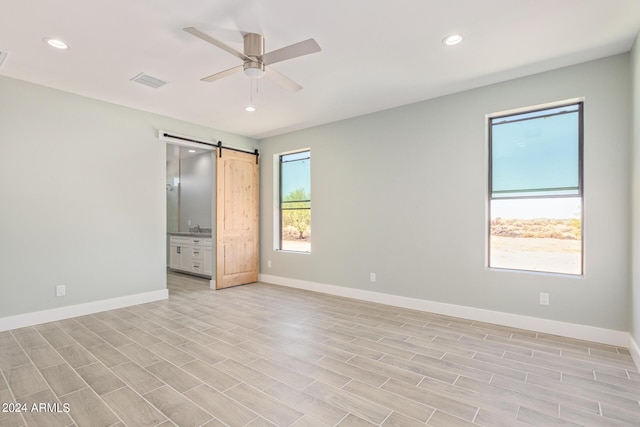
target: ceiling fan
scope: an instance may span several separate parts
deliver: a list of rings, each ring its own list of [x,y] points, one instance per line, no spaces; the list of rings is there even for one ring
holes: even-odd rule
[[[260,34],[248,33],[243,36],[244,42],[244,53],[240,52],[194,27],[188,27],[183,30],[237,57],[243,61],[242,65],[223,71],[201,79],[202,81],[211,82],[242,71],[249,77],[254,78],[266,77],[290,92],[296,92],[302,89],[300,85],[272,68],[267,66],[286,60],[306,55],[320,51],[320,47],[314,39],[309,39],[266,53],[264,51],[264,37]]]

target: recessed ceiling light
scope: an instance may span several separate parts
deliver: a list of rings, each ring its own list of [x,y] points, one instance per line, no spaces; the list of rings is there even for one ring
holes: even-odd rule
[[[68,44],[63,41],[59,39],[51,38],[44,38],[43,41],[49,45],[55,48],[64,50],[69,48]]]
[[[192,149],[189,149],[188,152],[191,153],[196,153],[196,150]]]
[[[442,40],[442,43],[448,46],[451,46],[459,44],[462,40],[463,39],[461,35],[459,34],[453,34],[446,37]]]
[[[258,109],[254,106],[252,105],[248,105],[244,107],[244,110],[247,112],[254,112]]]

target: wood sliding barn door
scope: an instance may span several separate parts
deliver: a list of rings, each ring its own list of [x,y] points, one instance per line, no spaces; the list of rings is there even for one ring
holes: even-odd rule
[[[216,198],[216,289],[221,289],[229,287],[258,281],[258,264],[259,242],[258,223],[259,211],[259,167],[256,155],[223,148],[218,148],[216,152],[216,179],[217,183]]]

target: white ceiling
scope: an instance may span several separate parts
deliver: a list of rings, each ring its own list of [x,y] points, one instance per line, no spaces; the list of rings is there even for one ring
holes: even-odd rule
[[[180,0],[3,0],[3,11],[0,15],[0,51],[10,53],[0,68],[0,74],[118,104],[161,114],[245,136],[260,138],[330,122],[627,51],[640,30],[640,0]],[[322,48],[321,52],[276,64],[272,67],[305,87],[299,93],[288,93],[267,79],[258,80],[258,93],[252,97],[259,110],[253,114],[242,111],[250,97],[250,80],[240,73],[216,82],[204,83],[199,79],[242,63],[239,59],[181,30],[192,25],[242,52],[242,33],[253,32],[264,34],[267,52],[313,37]],[[130,81],[141,71],[170,83],[157,90]],[[55,50],[41,41],[46,37],[60,37],[72,47],[65,51]],[[446,47],[440,41],[454,31],[465,36],[462,45]]]

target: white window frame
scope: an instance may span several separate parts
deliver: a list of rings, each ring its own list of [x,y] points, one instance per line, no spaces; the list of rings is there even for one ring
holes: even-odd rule
[[[272,202],[273,210],[273,251],[293,254],[310,255],[311,253],[311,249],[309,252],[286,250],[281,249],[282,222],[281,218],[280,203],[281,194],[280,171],[280,160],[281,156],[286,155],[304,152],[307,151],[311,152],[311,147],[306,147],[273,154],[273,198]]]
[[[485,115],[485,165],[486,169],[485,174],[485,213],[486,217],[485,226],[485,268],[492,271],[549,275],[555,275],[573,278],[584,278],[586,269],[585,260],[585,203],[584,180],[584,136],[585,132],[584,125],[584,113],[585,97],[578,97],[559,101],[512,109],[491,113]],[[583,121],[580,138],[581,149],[580,170],[580,175],[581,225],[581,274],[572,274],[534,270],[517,269],[513,269],[491,266],[490,240],[491,236],[491,204],[492,200],[491,193],[491,158],[492,154],[491,149],[491,139],[490,137],[491,119],[498,117],[514,115],[571,105],[582,103],[581,112]]]

